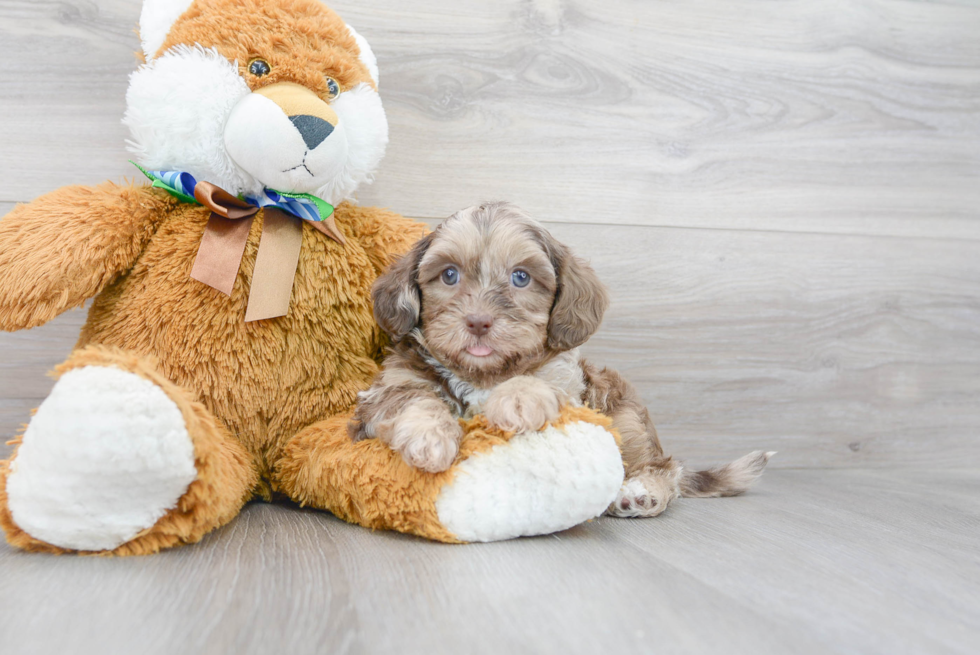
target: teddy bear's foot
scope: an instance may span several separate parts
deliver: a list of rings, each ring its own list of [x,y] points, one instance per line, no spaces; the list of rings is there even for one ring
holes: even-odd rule
[[[452,482],[441,490],[435,506],[443,525],[461,541],[483,542],[552,533],[569,528],[601,514],[615,494],[624,477],[620,452],[612,435],[600,426],[583,421],[565,423],[561,428],[549,426],[540,431],[516,435],[509,442],[472,456],[459,464]]]
[[[114,549],[151,526],[178,502],[196,476],[193,445],[178,407],[159,387],[137,375],[111,367],[90,366],[73,370],[62,376],[30,422],[15,460],[11,465],[6,489],[12,518],[25,531],[36,538],[63,548],[94,551]]]
[[[196,450],[215,450],[214,440],[221,438],[217,424],[207,424],[204,408],[191,403],[174,384],[166,389],[148,378],[158,374],[150,368],[152,364],[121,353],[92,349],[78,353],[74,358],[100,363],[72,368],[71,359],[47,399],[42,403],[23,435],[15,456],[0,475],[0,518],[11,542],[22,547],[49,545],[59,550],[111,551],[138,539],[142,544],[125,552],[150,552],[179,541],[191,541],[201,522],[196,515],[213,513],[213,498],[203,502]],[[122,367],[102,365],[114,361]]]

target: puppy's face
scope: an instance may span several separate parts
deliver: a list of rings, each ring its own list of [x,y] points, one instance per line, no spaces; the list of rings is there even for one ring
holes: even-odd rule
[[[512,219],[483,220],[471,213],[447,221],[420,260],[416,281],[422,297],[421,322],[425,344],[436,357],[455,369],[484,372],[512,368],[523,360],[536,359],[546,348],[548,323],[557,285],[556,272],[541,242],[530,232],[525,222]]]
[[[510,204],[496,203],[467,209],[455,214],[394,265],[374,286],[375,314],[380,325],[397,341],[416,328],[424,345],[440,361],[464,377],[479,382],[519,374],[551,354],[574,348],[586,340],[598,327],[607,304],[606,291],[588,265],[572,255],[542,227]]]

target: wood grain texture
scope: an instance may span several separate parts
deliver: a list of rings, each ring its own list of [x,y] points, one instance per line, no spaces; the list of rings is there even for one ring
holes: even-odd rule
[[[589,254],[598,273],[612,288],[612,304],[601,331],[584,347],[588,357],[621,370],[643,392],[667,449],[702,465],[755,449],[778,449],[780,466],[900,466],[980,464],[980,263],[974,242],[765,232],[556,225],[553,232],[577,251]]]
[[[378,13],[374,4],[351,3],[349,20],[361,22],[378,47],[384,68],[383,88],[392,110],[391,158],[365,199],[398,200],[397,207],[412,214],[429,215],[435,205],[444,215],[481,197],[509,198],[552,220],[657,225],[932,235],[920,219],[943,217],[946,234],[978,238],[980,142],[980,8],[974,4],[838,0],[822,3],[577,1],[543,0],[453,4],[432,0]]]
[[[601,330],[584,348],[589,359],[619,369],[640,388],[669,451],[699,466],[732,459],[754,449],[778,450],[773,467],[899,467],[980,465],[980,274],[975,244],[957,241],[621,226],[549,224],[551,232],[578,252],[589,254],[594,267],[612,289],[612,305]],[[86,315],[81,308],[35,330],[0,335],[0,397],[13,403],[1,416],[9,433],[28,418],[28,410],[47,394],[53,382],[44,374],[67,356]]]
[[[980,39],[980,6],[970,3],[882,0],[771,3],[762,1],[681,3],[664,1],[506,0],[495,2],[340,0],[331,4],[370,39],[380,59],[383,96],[391,122],[391,147],[376,182],[360,199],[413,215],[439,217],[484,198],[507,198],[555,221],[980,238]],[[139,0],[10,0],[0,4],[0,53],[9,68],[0,105],[6,124],[0,140],[0,201],[27,200],[60,185],[131,176],[121,119],[128,73],[134,68]]]
[[[770,471],[751,494],[733,499],[681,500],[661,518],[644,520],[601,519],[554,536],[484,545],[449,546],[347,525],[324,513],[260,504],[250,505],[236,521],[196,545],[143,558],[115,559],[27,555],[0,545],[0,625],[8,652],[140,653],[207,652],[264,653],[532,653],[636,652],[641,653],[972,653],[980,637],[980,560],[974,547],[980,523],[980,476],[975,472],[874,472],[854,471]]]
[[[58,364],[65,360],[76,342],[88,310],[81,308],[66,313],[45,325],[31,330],[12,333],[0,332],[0,458],[5,458],[13,448],[4,444],[21,431],[22,426],[29,421],[32,412],[49,393],[54,383],[48,374]]]
[[[25,201],[66,184],[92,184],[134,175],[124,143],[128,135],[121,122],[129,73],[135,70],[139,42],[135,31],[141,3],[137,0],[113,0],[105,1],[7,0],[0,4],[0,53],[17,72],[9,77],[0,101],[0,115],[4,116],[5,127],[0,136],[0,201]]]

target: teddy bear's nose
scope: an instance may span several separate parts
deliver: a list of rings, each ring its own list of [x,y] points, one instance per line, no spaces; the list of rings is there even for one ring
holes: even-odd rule
[[[288,117],[302,137],[306,145],[310,150],[314,149],[328,137],[334,131],[334,126],[327,121],[318,117],[309,115],[302,114]]]

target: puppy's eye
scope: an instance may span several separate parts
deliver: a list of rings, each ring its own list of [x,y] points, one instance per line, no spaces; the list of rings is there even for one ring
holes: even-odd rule
[[[340,93],[340,89],[339,85],[332,77],[326,76],[325,78],[327,86],[328,94],[329,99],[335,99]]]
[[[449,267],[442,272],[441,276],[441,280],[447,285],[451,286],[456,284],[459,280],[459,273],[457,269],[453,267]]]
[[[260,58],[254,58],[248,64],[248,71],[257,77],[261,77],[266,75],[271,71],[271,67],[268,62]]]
[[[530,275],[525,271],[519,269],[512,272],[512,284],[516,287],[521,288],[526,287],[530,283],[531,279]]]

